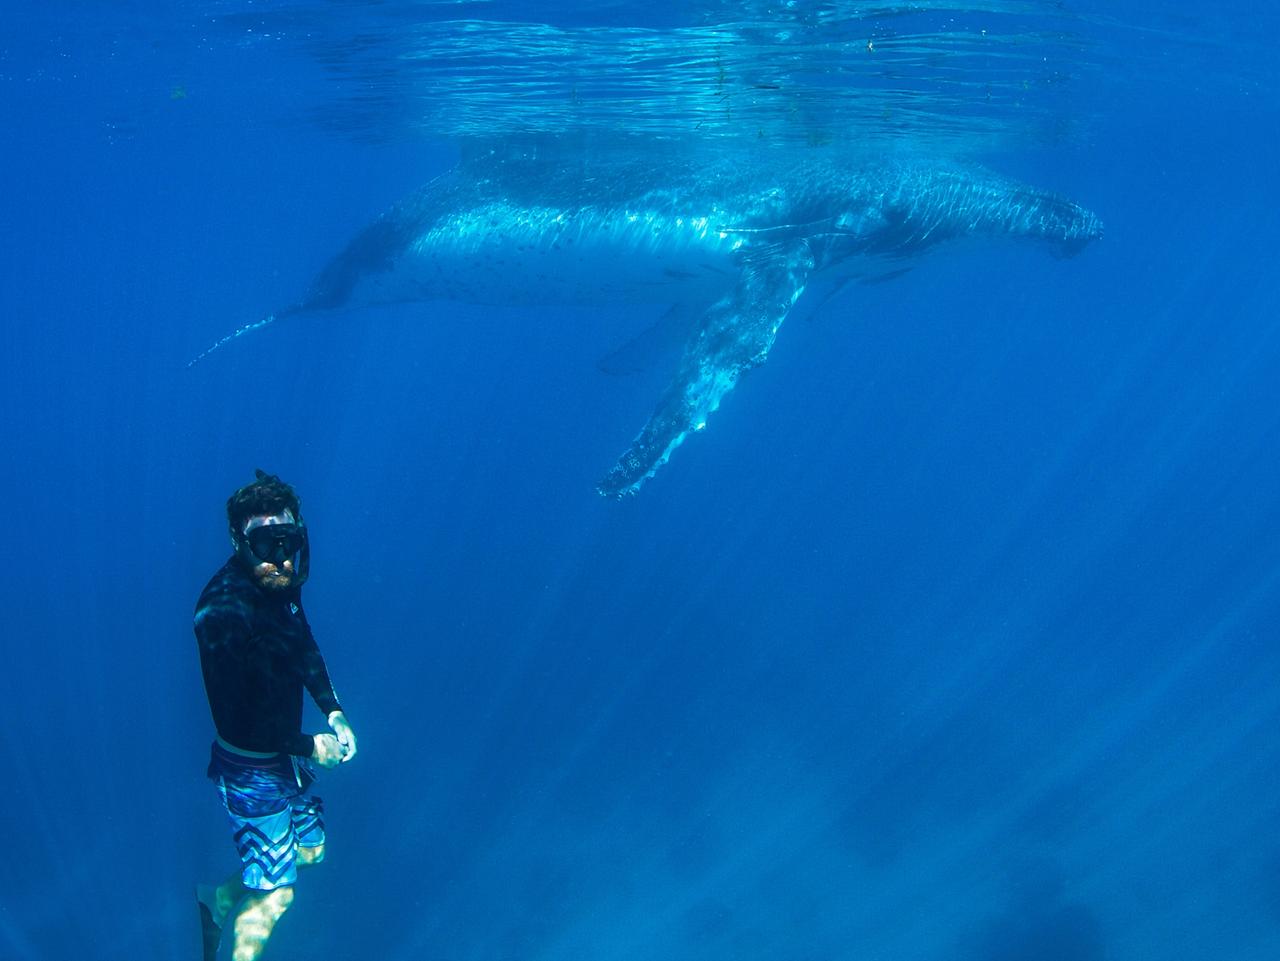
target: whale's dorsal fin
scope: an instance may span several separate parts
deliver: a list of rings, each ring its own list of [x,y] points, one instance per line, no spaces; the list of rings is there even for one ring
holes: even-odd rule
[[[743,260],[743,271],[734,289],[705,313],[691,333],[675,375],[644,428],[597,487],[601,495],[617,497],[633,493],[664,464],[689,433],[704,428],[708,416],[717,409],[723,396],[733,388],[742,372],[763,363],[786,316],[802,293],[814,266],[814,258],[807,242],[800,240],[755,251]]]

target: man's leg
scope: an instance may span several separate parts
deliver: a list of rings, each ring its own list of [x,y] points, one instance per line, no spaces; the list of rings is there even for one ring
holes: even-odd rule
[[[221,938],[221,930],[228,916],[247,892],[241,878],[241,874],[238,870],[225,879],[221,884],[216,886],[201,884],[197,885],[196,896],[201,912],[201,918],[203,945],[203,956],[206,961],[214,961]]]
[[[217,890],[220,906],[224,896],[230,900],[224,914],[243,896],[248,894],[236,917],[233,961],[255,961],[261,955],[276,923],[293,902],[293,887],[283,887],[270,892],[251,892],[244,885],[238,872],[227,879]],[[301,867],[322,863],[324,855],[324,843],[309,846],[298,846],[294,863]]]
[[[286,836],[292,842],[289,874],[283,875],[287,882],[271,891],[257,891],[247,888],[239,876],[229,878],[218,891],[229,896],[248,893],[236,914],[233,961],[256,961],[261,955],[276,924],[293,902],[294,894],[292,884],[298,866],[308,866],[320,863],[324,856],[323,802],[316,796],[294,798],[286,811],[257,819],[237,832],[237,844],[247,865],[246,874],[254,874],[255,879],[266,877],[262,872],[262,854],[274,847],[278,852],[280,843]],[[263,846],[266,836],[276,841],[275,845]]]
[[[324,858],[326,838],[323,819],[323,799],[314,795],[296,797],[291,806],[291,824],[297,841],[296,862],[299,866],[320,864]]]
[[[321,863],[324,857],[324,842],[311,846],[300,846],[297,851],[296,862],[299,867],[305,866],[309,866]]]
[[[227,917],[248,891],[242,881],[241,872],[237,870],[228,876],[221,884],[211,889],[212,906],[217,910],[215,916],[219,924]]]
[[[245,898],[236,915],[234,927],[235,939],[232,957],[234,961],[256,961],[261,955],[276,924],[292,903],[294,895],[292,885],[265,892],[252,892]]]
[[[234,942],[232,954],[234,961],[256,961],[261,955],[276,925],[293,901],[299,849],[293,825],[293,798],[278,791],[274,783],[245,787],[227,788],[225,792],[228,813],[234,826],[233,835],[242,867],[239,877],[230,877],[216,889],[215,905],[231,911],[238,899],[241,903],[234,911]]]

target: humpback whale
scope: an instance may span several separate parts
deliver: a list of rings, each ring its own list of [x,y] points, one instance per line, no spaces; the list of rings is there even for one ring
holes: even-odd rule
[[[602,495],[617,497],[633,493],[662,466],[689,434],[700,430],[744,372],[764,362],[784,321],[811,280],[848,280],[877,262],[893,274],[923,252],[963,237],[1026,238],[1042,242],[1058,256],[1071,256],[1102,235],[1100,219],[1074,202],[969,165],[903,160],[853,164],[788,156],[784,162],[632,162],[567,164],[527,157],[491,157],[464,163],[429,183],[369,225],[323,268],[302,300],[228,336],[212,347],[278,319],[346,307],[447,299],[486,305],[606,305],[624,302],[676,306],[690,320],[681,356],[647,423],[596,487]]]

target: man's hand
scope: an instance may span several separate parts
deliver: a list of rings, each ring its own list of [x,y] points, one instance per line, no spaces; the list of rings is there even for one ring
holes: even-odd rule
[[[336,767],[344,758],[344,752],[341,744],[333,734],[325,733],[319,733],[312,736],[314,746],[311,759],[325,769]]]
[[[355,733],[342,711],[333,711],[328,716],[328,723],[343,751],[342,762],[348,761],[355,757],[357,750],[357,741]]]

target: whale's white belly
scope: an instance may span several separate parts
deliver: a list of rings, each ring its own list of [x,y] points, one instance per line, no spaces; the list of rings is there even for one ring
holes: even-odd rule
[[[492,203],[440,217],[407,245],[390,270],[369,275],[362,284],[361,299],[373,302],[442,299],[497,305],[527,305],[637,303],[665,303],[688,300],[703,301],[721,296],[741,272],[734,255],[744,244],[743,236],[724,229],[712,209],[707,214],[679,215],[643,210],[616,210],[521,207]]]

